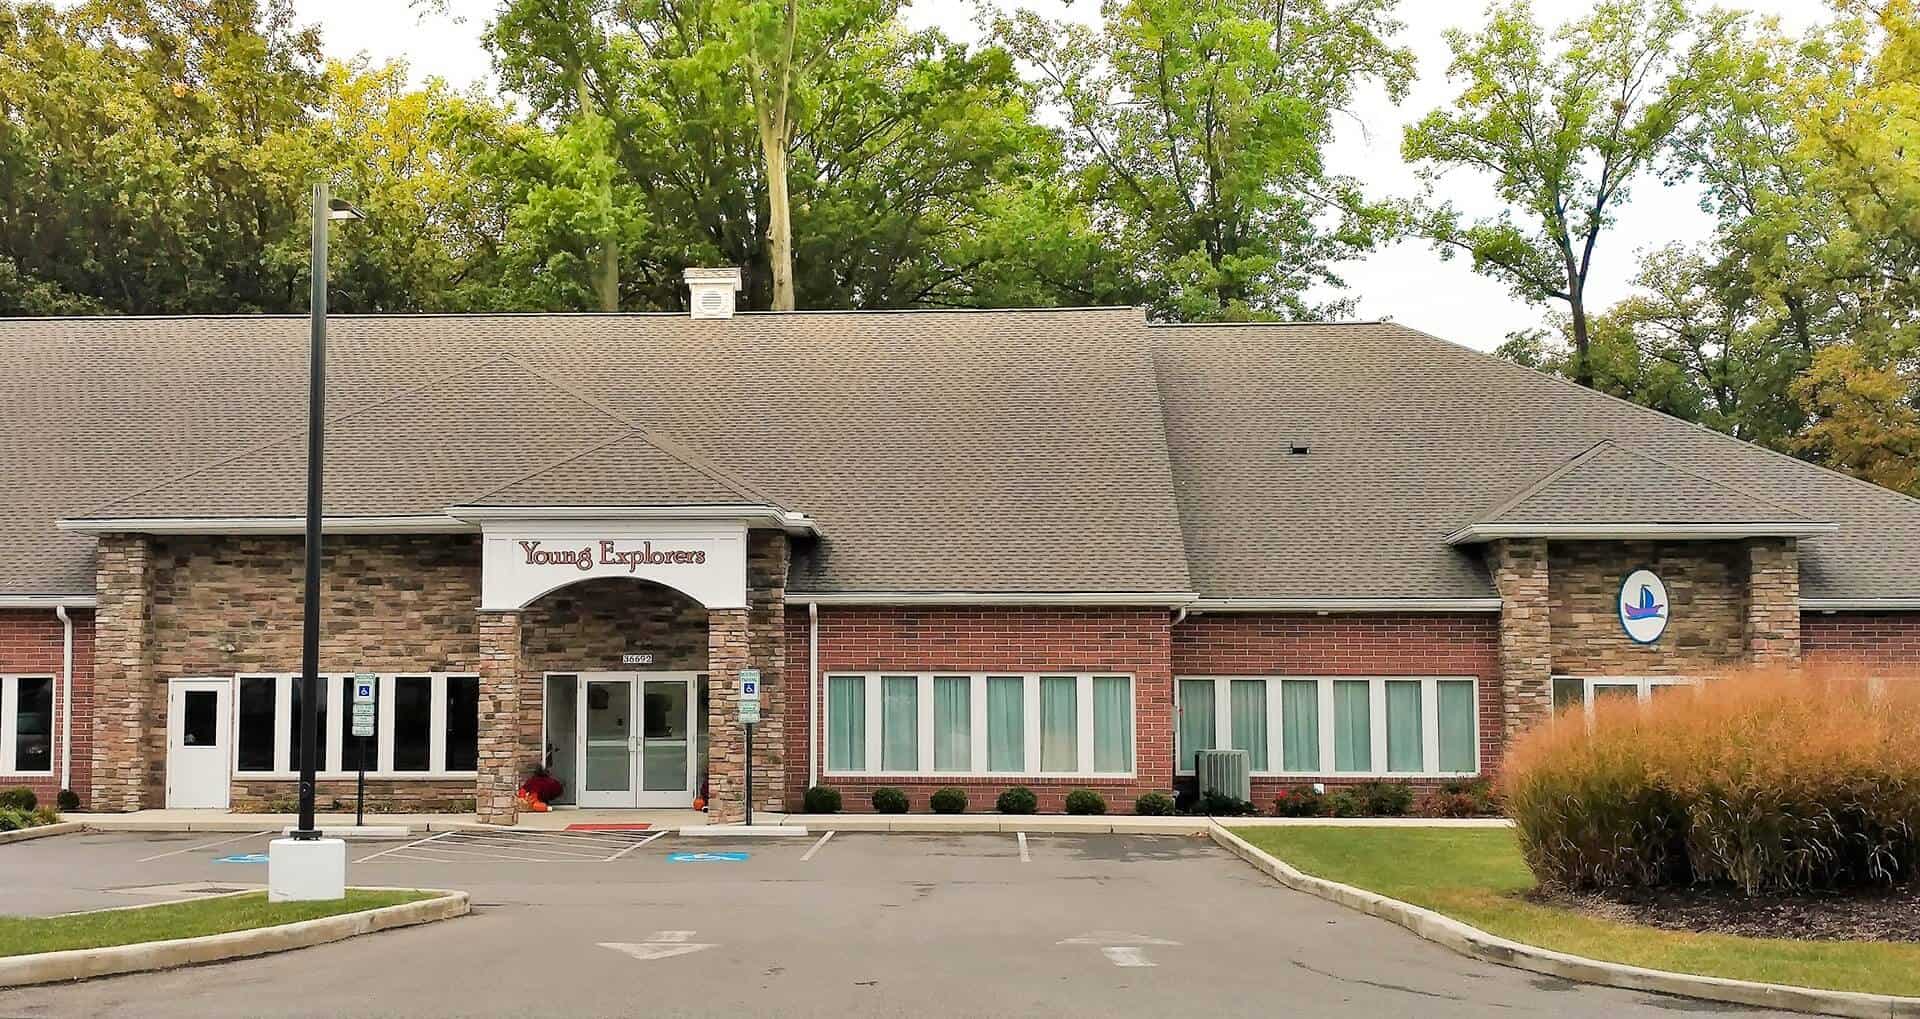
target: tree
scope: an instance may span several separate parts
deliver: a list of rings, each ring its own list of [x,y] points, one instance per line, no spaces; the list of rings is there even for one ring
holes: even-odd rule
[[[1101,287],[1114,299],[1143,302],[1157,315],[1179,319],[1238,319],[1284,315],[1310,318],[1345,306],[1312,304],[1311,288],[1340,285],[1333,264],[1367,251],[1394,225],[1387,209],[1365,200],[1356,181],[1328,172],[1322,156],[1336,119],[1362,83],[1379,82],[1396,98],[1404,95],[1412,74],[1412,54],[1385,41],[1399,26],[1391,17],[1395,0],[1231,0],[1199,6],[1182,0],[1106,0],[1102,29],[1048,21],[1026,11],[991,20],[992,37],[1033,70],[1035,101],[1056,111],[1065,124],[1069,164],[1094,228],[1109,237],[1119,272]]]
[[[1511,0],[1490,7],[1490,22],[1479,34],[1449,31],[1450,76],[1465,81],[1452,110],[1435,110],[1407,129],[1402,149],[1407,160],[1419,162],[1431,190],[1448,171],[1467,167],[1487,174],[1507,211],[1465,224],[1449,204],[1423,213],[1419,227],[1447,253],[1461,250],[1471,256],[1475,271],[1503,280],[1524,300],[1566,303],[1573,348],[1571,376],[1585,386],[1594,384],[1586,288],[1598,243],[1636,178],[1647,171],[1700,106],[1705,87],[1695,66],[1706,45],[1684,46],[1691,25],[1680,0],[1605,0],[1586,17],[1561,27],[1550,45],[1526,0]],[[1701,27],[1709,38],[1722,23],[1718,17]]]

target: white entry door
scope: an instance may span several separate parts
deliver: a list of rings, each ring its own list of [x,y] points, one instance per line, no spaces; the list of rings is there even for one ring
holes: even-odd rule
[[[577,703],[580,765],[576,803],[584,807],[690,807],[698,789],[697,753],[698,721],[696,714],[695,673],[580,673]]]
[[[168,747],[166,762],[166,805],[170,808],[225,808],[229,807],[232,726],[230,722],[231,684],[228,679],[178,679],[170,681],[167,713]]]

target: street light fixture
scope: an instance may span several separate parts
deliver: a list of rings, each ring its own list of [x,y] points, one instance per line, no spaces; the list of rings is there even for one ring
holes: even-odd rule
[[[361,220],[367,217],[345,200],[330,198],[325,181],[314,184],[312,203],[310,364],[308,395],[308,440],[303,609],[298,823],[289,840],[277,840],[269,850],[269,898],[278,901],[301,899],[338,899],[344,895],[345,847],[339,840],[323,840],[315,822],[315,783],[320,735],[318,728],[322,492],[324,461],[325,360],[328,223],[337,220]]]

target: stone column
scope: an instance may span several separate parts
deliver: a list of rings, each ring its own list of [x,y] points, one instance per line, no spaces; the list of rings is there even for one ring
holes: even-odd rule
[[[1801,656],[1801,619],[1799,603],[1799,566],[1796,540],[1791,538],[1758,538],[1747,541],[1749,567],[1746,612],[1744,624],[1745,648],[1747,659],[1756,664],[1798,662]]]
[[[739,721],[738,697],[740,670],[749,665],[749,609],[713,609],[708,612],[708,708],[707,722],[709,819],[714,822],[738,821],[743,817],[745,768],[744,728]],[[779,782],[777,774],[768,773],[764,780]],[[756,787],[763,778],[756,768]],[[757,726],[756,738],[765,730]]]
[[[521,615],[516,611],[481,611],[476,615],[480,642],[479,665],[479,721],[476,790],[476,813],[482,823],[509,825],[517,823],[516,794],[524,772],[533,762],[527,760],[523,744],[520,689]]]
[[[1488,551],[1488,565],[1502,601],[1500,628],[1501,683],[1504,711],[1504,736],[1508,742],[1528,727],[1551,715],[1552,632],[1550,619],[1548,543],[1543,539],[1505,539],[1493,542]]]
[[[756,810],[780,811],[787,808],[785,764],[787,742],[785,729],[788,677],[786,666],[786,609],[784,597],[789,561],[789,540],[783,531],[755,530],[749,535],[749,617],[748,650],[750,664],[762,670],[762,723],[754,728],[754,789]],[[797,698],[805,699],[805,678],[802,674]]]
[[[97,548],[93,737],[90,807],[100,812],[127,811],[164,806],[165,708],[150,666],[151,591],[153,548],[146,535],[102,535]]]

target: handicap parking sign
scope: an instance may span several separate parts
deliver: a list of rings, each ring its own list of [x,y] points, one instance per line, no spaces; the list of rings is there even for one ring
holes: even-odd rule
[[[270,860],[267,853],[244,853],[224,856],[216,858],[214,862],[223,863],[258,864],[266,864]]]
[[[697,862],[744,862],[749,858],[750,854],[746,852],[676,852],[668,854],[668,862],[676,863]]]

